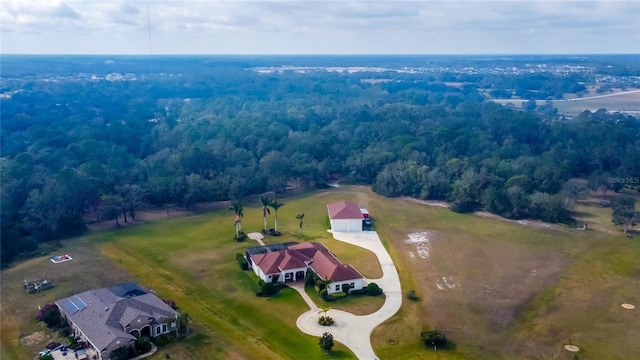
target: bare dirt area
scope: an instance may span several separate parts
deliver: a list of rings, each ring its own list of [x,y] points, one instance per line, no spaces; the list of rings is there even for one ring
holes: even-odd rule
[[[464,343],[486,344],[486,349],[508,351],[507,345],[511,336],[510,327],[534,296],[554,282],[569,263],[569,259],[548,249],[535,249],[517,242],[483,238],[472,238],[467,234],[461,234],[446,230],[416,229],[408,233],[399,232],[398,237],[403,241],[396,241],[412,273],[421,275],[415,277],[419,291],[423,296],[423,305],[426,310],[453,341],[464,339]]]

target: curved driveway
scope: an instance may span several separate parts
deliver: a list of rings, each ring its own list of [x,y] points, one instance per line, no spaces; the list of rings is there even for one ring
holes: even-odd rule
[[[399,276],[392,260],[375,231],[365,231],[347,233],[333,232],[334,239],[362,247],[371,251],[378,257],[383,273],[382,279],[366,279],[370,282],[375,282],[383,289],[386,299],[382,307],[372,314],[360,316],[339,310],[329,310],[327,315],[332,317],[335,322],[332,326],[322,326],[318,324],[319,310],[304,290],[304,283],[293,286],[310,306],[311,310],[302,314],[297,320],[297,325],[304,333],[320,337],[325,332],[330,332],[336,340],[342,343],[354,352],[358,359],[378,359],[373,350],[370,340],[370,335],[374,328],[395,314],[401,306],[402,298]]]

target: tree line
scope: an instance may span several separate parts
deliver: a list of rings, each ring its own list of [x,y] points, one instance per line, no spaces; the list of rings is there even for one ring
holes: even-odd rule
[[[15,80],[3,83],[3,91],[14,94],[1,100],[2,130],[2,266],[18,256],[32,254],[49,241],[84,231],[88,222],[106,220],[129,221],[143,205],[191,209],[200,202],[231,199],[240,200],[248,194],[283,193],[291,186],[308,187],[322,186],[333,179],[369,184],[379,194],[451,201],[453,211],[485,210],[510,218],[534,218],[555,222],[571,222],[571,208],[586,186],[574,178],[586,178],[593,189],[618,191],[620,186],[605,180],[613,176],[637,176],[640,172],[640,130],[638,120],[626,115],[587,111],[572,119],[559,118],[553,114],[518,111],[485,101],[474,83],[452,87],[425,75],[408,82],[403,74],[394,82],[369,83],[361,81],[366,74],[349,75],[328,73],[298,74],[294,72],[260,74],[230,65],[196,74],[170,77],[151,74],[136,81],[52,81]]]

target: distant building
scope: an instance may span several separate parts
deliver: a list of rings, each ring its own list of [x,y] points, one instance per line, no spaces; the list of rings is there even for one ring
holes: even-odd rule
[[[73,335],[92,346],[89,352],[94,352],[98,359],[109,359],[112,351],[120,347],[132,347],[139,336],[153,337],[168,333],[176,330],[178,313],[153,294],[146,291],[134,283],[125,283],[117,286],[88,291],[61,299],[55,302],[61,313],[68,321]]]
[[[358,204],[351,202],[342,201],[327,205],[328,212],[332,230],[338,232],[358,232],[363,230],[363,221],[364,217]]]

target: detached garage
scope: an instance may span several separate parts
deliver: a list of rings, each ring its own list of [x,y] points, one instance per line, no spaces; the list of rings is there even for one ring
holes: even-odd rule
[[[358,232],[362,231],[363,221],[364,217],[358,204],[350,202],[342,201],[327,205],[332,230],[339,232]]]

